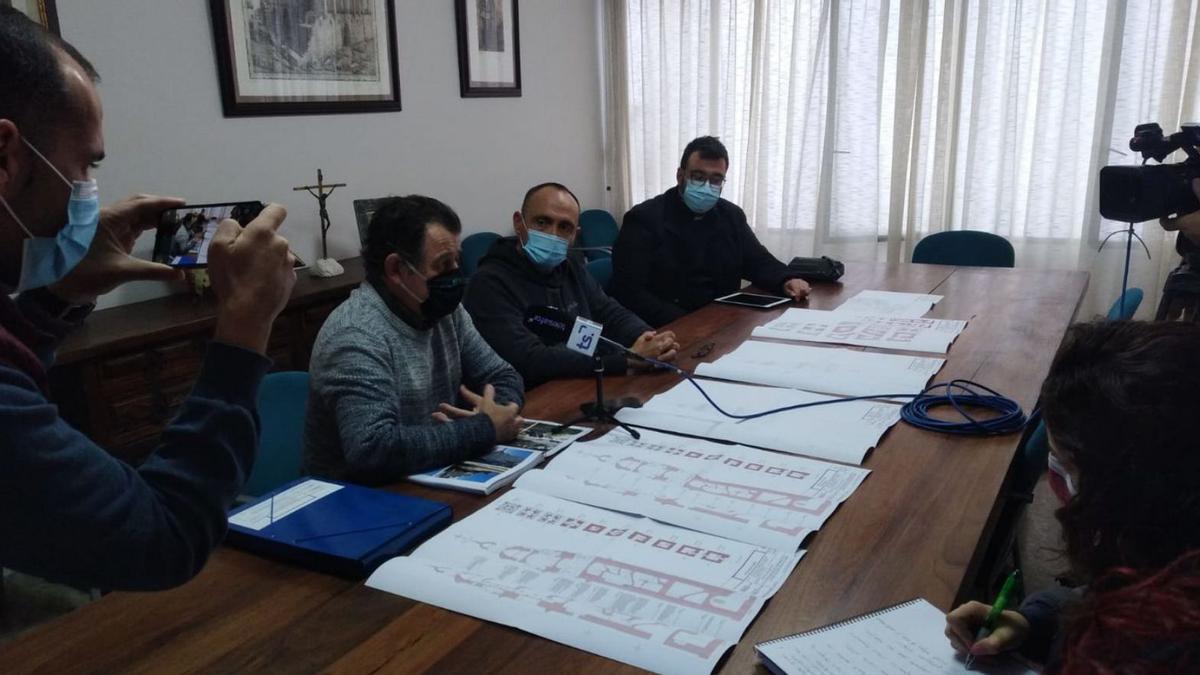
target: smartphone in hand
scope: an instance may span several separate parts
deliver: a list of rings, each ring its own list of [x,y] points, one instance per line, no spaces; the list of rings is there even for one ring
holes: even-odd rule
[[[221,203],[190,205],[164,211],[157,227],[152,260],[156,262],[179,268],[203,268],[207,266],[208,249],[220,223],[229,217],[244,226],[254,219],[265,207],[259,200]]]

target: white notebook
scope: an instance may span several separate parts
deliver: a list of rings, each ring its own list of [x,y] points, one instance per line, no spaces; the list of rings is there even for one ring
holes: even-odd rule
[[[964,661],[956,655],[945,633],[945,613],[923,599],[916,599],[810,631],[758,644],[756,649],[764,665],[778,675],[854,673],[876,673],[882,675],[924,675],[966,672]],[[1003,657],[996,659],[977,659],[971,672],[1013,674],[1036,673],[1014,658]]]

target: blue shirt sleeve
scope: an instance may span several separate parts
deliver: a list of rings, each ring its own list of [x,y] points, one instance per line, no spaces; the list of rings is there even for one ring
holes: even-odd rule
[[[2,566],[81,587],[130,590],[155,590],[182,584],[197,574],[227,531],[226,512],[247,477],[258,445],[257,388],[271,362],[256,353],[218,343],[211,343],[195,387],[166,431],[156,452],[137,470],[116,459],[61,419],[30,378],[15,369],[0,367],[0,532],[0,562]]]

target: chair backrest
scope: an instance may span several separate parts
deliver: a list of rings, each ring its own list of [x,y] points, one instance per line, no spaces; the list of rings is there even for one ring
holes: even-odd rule
[[[610,247],[615,243],[618,232],[618,226],[614,217],[604,209],[587,209],[580,214],[580,232],[575,246],[588,248],[597,247]],[[585,251],[585,255],[589,260],[610,257],[611,253],[604,251]]]
[[[988,232],[961,230],[941,232],[929,235],[918,242],[913,252],[912,263],[991,267],[1015,267],[1015,255],[1013,247],[1005,238]]]
[[[1114,303],[1107,314],[1107,318],[1114,321],[1119,320],[1128,320],[1133,317],[1142,302],[1144,295],[1143,290],[1135,287],[1126,289],[1123,297],[1119,297]]]
[[[492,232],[480,232],[468,236],[462,240],[461,267],[463,274],[468,277],[473,275],[478,268],[479,263],[495,241],[501,238],[499,234]]]
[[[610,256],[589,261],[587,264],[587,271],[596,281],[607,294],[610,290],[613,272],[612,260]]]
[[[289,481],[300,477],[303,451],[305,418],[309,387],[309,375],[305,372],[290,372],[269,373],[261,384],[258,399],[258,409],[261,422],[259,451],[252,471],[243,490],[243,494],[259,496]]]
[[[1039,410],[1033,414],[1028,421],[1020,452],[1016,460],[1016,468],[1013,488],[1014,492],[1026,495],[1031,495],[1041,475],[1046,472],[1048,465],[1049,446],[1046,428]]]

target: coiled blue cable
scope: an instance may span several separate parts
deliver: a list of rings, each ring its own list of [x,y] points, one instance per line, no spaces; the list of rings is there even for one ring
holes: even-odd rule
[[[647,358],[648,362],[680,375],[693,385],[710,405],[721,414],[732,419],[749,420],[793,410],[852,401],[899,398],[913,398],[901,408],[901,419],[917,428],[944,433],[964,435],[1002,435],[1023,430],[1027,417],[1017,402],[984,385],[966,379],[954,379],[949,382],[933,384],[918,394],[880,394],[832,399],[792,405],[760,412],[744,414],[731,413],[721,408],[690,374],[673,365]],[[948,405],[952,407],[963,420],[948,421],[933,417],[930,413],[931,409]],[[996,415],[981,419],[967,412],[966,407],[991,409]],[[943,393],[935,394],[940,389]]]

